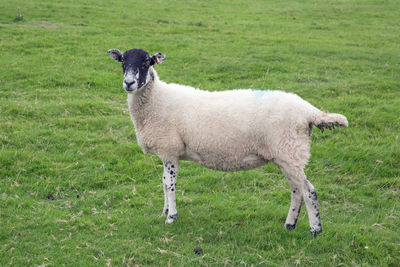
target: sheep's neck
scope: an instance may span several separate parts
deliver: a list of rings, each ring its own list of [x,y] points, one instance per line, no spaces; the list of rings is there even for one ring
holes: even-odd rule
[[[146,123],[146,119],[148,116],[148,110],[150,109],[153,90],[154,82],[155,82],[153,73],[150,73],[151,79],[144,87],[140,89],[135,93],[128,96],[128,102],[130,114],[136,130],[140,130]]]

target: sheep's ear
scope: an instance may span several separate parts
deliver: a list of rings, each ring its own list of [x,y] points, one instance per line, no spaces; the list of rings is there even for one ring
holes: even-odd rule
[[[155,65],[160,64],[166,59],[166,56],[163,54],[161,53],[157,53],[155,54],[151,57],[152,61],[151,59],[151,65]]]
[[[116,49],[112,49],[108,50],[108,52],[109,56],[113,58],[115,60],[121,62],[122,60],[122,52],[120,50]]]

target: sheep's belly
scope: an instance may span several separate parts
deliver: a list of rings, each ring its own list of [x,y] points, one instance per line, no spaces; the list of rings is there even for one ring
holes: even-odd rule
[[[256,168],[265,164],[269,161],[256,154],[251,153],[242,157],[216,155],[212,154],[202,155],[196,152],[190,150],[186,148],[185,154],[180,157],[180,159],[193,161],[199,164],[208,168],[216,170],[229,171],[235,171],[251,169]]]

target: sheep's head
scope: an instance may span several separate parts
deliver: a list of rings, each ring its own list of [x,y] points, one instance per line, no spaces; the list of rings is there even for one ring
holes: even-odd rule
[[[150,77],[149,70],[153,65],[159,64],[165,60],[166,56],[160,53],[150,56],[146,51],[139,49],[134,49],[128,50],[123,53],[117,49],[109,49],[108,54],[115,60],[121,62],[124,74],[123,87],[127,93],[132,93],[143,87],[145,85],[150,81]]]

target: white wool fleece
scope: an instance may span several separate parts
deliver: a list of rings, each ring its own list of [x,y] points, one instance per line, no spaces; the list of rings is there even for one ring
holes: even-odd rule
[[[145,153],[151,153],[160,157],[164,164],[163,185],[165,201],[163,214],[167,216],[166,223],[171,223],[177,219],[175,196],[177,173],[180,160],[190,160],[212,169],[227,171],[234,171],[255,168],[271,161],[279,167],[286,177],[292,189],[291,204],[285,225],[289,231],[295,228],[302,202],[305,202],[309,219],[311,234],[322,232],[316,191],[303,172],[309,156],[311,135],[313,124],[320,128],[349,125],[344,115],[324,113],[295,94],[279,91],[235,90],[219,92],[210,92],[176,84],[168,84],[160,80],[155,70],[151,67],[149,71],[150,78],[148,83],[136,92],[128,95],[128,101],[130,114],[136,130],[137,141]]]

